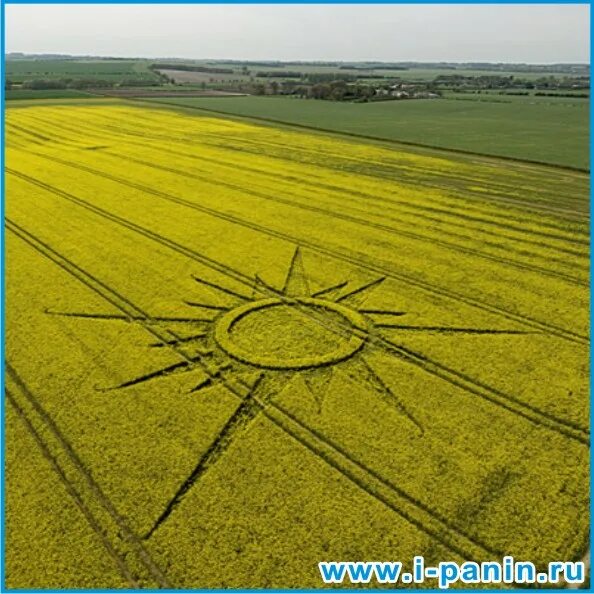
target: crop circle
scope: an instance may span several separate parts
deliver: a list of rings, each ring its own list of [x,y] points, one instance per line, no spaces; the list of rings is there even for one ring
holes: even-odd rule
[[[365,318],[359,313],[338,303],[312,298],[303,297],[289,302],[280,298],[272,298],[255,301],[229,311],[216,322],[214,337],[221,349],[231,357],[249,365],[270,369],[296,370],[330,365],[346,360],[359,351],[365,343],[368,324]]]

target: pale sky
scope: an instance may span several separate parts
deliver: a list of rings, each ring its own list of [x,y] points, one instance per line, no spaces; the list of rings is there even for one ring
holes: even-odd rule
[[[218,58],[260,60],[336,60],[423,61],[476,61],[541,63],[564,62],[589,62],[589,6],[585,4],[434,4],[357,5],[349,4],[287,4],[283,5],[231,4],[62,5],[58,4],[27,5],[7,4],[6,9],[6,52],[82,54],[104,56],[145,57]]]

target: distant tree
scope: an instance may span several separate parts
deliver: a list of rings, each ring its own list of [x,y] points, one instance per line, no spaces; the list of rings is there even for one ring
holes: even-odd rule
[[[331,95],[340,99],[345,95],[346,95],[348,91],[348,87],[347,83],[343,80],[337,80],[330,82]]]
[[[355,93],[357,97],[361,99],[366,100],[375,95],[375,90],[372,86],[368,85],[357,85],[355,88]]]
[[[310,90],[308,86],[300,85],[301,86],[296,86],[293,91],[293,94],[297,95],[298,97],[305,98],[309,96],[309,92]]]
[[[310,90],[310,96],[315,99],[328,99],[331,92],[331,88],[329,84],[318,83],[312,86]]]
[[[289,81],[283,81],[280,83],[281,91],[280,89],[281,94],[292,94],[297,85],[295,81],[291,81],[287,80]]]
[[[22,86],[22,87],[26,89],[36,90],[57,89],[64,89],[68,87],[65,82],[61,80],[49,79],[33,79],[35,80],[25,81]]]
[[[109,88],[114,86],[114,82],[103,79],[87,78],[81,78],[77,79],[74,79],[67,87],[79,89],[92,88]]]
[[[352,82],[356,80],[355,76],[348,74],[339,73],[333,72],[327,73],[307,73],[307,80],[311,83],[328,83],[339,80],[343,80],[348,82]]]
[[[344,98],[346,94],[346,88],[342,87],[336,87],[331,89],[330,95],[329,99],[336,101],[342,101]]]

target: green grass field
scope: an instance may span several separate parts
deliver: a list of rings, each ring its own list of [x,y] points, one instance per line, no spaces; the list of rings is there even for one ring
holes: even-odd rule
[[[261,118],[327,130],[397,141],[411,142],[429,146],[501,156],[585,169],[589,168],[589,100],[545,97],[537,99],[518,97],[507,103],[449,100],[426,100],[392,101],[362,104],[329,102],[279,97],[242,97],[238,98],[181,98],[159,99],[160,103],[211,110],[228,114]]]
[[[124,79],[131,80],[158,80],[158,76],[149,69],[150,61],[126,60],[6,60],[6,78],[18,83],[38,79],[91,78],[113,81]]]
[[[507,77],[512,76],[515,78],[529,80],[535,80],[542,77],[551,75],[560,77],[567,76],[567,73],[546,73],[546,74],[535,72],[499,71],[472,69],[465,70],[461,69],[432,69],[412,68],[405,71],[389,71],[394,75],[406,80],[432,80],[439,76],[446,76],[459,75],[467,77],[492,76],[503,76]]]
[[[560,72],[554,73],[525,72],[509,71],[498,71],[474,69],[448,69],[426,68],[410,68],[405,70],[395,69],[377,69],[365,70],[350,68],[339,68],[335,66],[328,66],[313,64],[298,64],[258,65],[245,64],[251,72],[281,70],[308,73],[334,73],[339,72],[344,74],[363,75],[371,70],[375,74],[390,77],[398,77],[404,80],[415,81],[428,81],[440,76],[462,75],[467,77],[488,76],[511,76],[527,80],[535,80],[542,77],[551,75],[560,77],[567,76],[567,73]],[[207,66],[230,68],[240,70],[241,65],[222,61],[207,61]]]
[[[589,102],[589,98],[585,97],[573,97],[561,96],[556,93],[558,96],[546,95],[535,95],[533,89],[529,95],[524,95],[502,94],[496,91],[489,91],[480,93],[445,91],[443,97],[447,100],[460,100],[486,102],[505,103],[515,103],[527,105],[537,105],[548,104],[560,107],[564,104],[568,106],[579,106],[582,101],[584,106],[588,106]]]
[[[16,100],[33,100],[49,99],[94,98],[95,96],[89,93],[83,91],[72,89],[52,89],[42,90],[19,89],[5,91],[5,98],[7,101]]]

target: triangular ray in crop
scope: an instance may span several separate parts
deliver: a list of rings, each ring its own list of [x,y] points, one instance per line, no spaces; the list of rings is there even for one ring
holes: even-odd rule
[[[261,405],[254,397],[258,384],[257,382],[241,401],[233,413],[222,427],[208,448],[200,457],[195,467],[178,489],[154,524],[145,536],[147,539],[164,522],[194,484],[224,454],[234,441],[251,423],[261,410]]]
[[[178,337],[174,339],[150,343],[148,346],[155,348],[162,348],[166,347],[175,346],[196,341],[199,341],[209,335],[205,332],[201,332],[188,336],[182,337]]]
[[[304,374],[304,379],[305,383],[315,400],[317,406],[318,412],[321,412],[325,397],[334,373],[332,367],[323,367]]]
[[[375,327],[401,331],[420,332],[426,332],[446,334],[464,334],[487,335],[498,335],[496,334],[509,335],[535,334],[538,332],[517,330],[495,329],[469,328],[459,327],[437,326],[424,326],[404,325],[385,322],[375,323]]]
[[[225,294],[244,301],[249,301],[250,298],[240,293],[229,288],[207,280],[192,274],[192,278],[198,283],[216,290]]]
[[[129,323],[136,322],[150,323],[161,322],[200,322],[211,323],[214,318],[202,318],[182,316],[144,316],[120,314],[98,313],[74,312],[68,312],[49,310],[45,310],[46,314],[66,317],[85,318],[89,319],[121,321]]]
[[[297,246],[292,257],[283,288],[283,293],[288,296],[293,297],[305,297],[310,295],[310,291],[301,253],[299,246]]]
[[[392,390],[382,379],[364,356],[358,356],[350,361],[344,370],[348,376],[364,387],[368,388],[370,392],[378,394],[386,404],[393,408],[401,414],[412,423],[422,435],[424,432],[424,428]]]
[[[311,296],[315,298],[323,298],[333,300],[333,296],[348,285],[348,281],[343,281],[338,283],[325,287],[317,291],[312,293]]]
[[[370,293],[385,281],[385,277],[380,277],[369,282],[363,285],[346,292],[338,297],[336,301],[350,306],[357,307],[361,306],[366,300]]]

